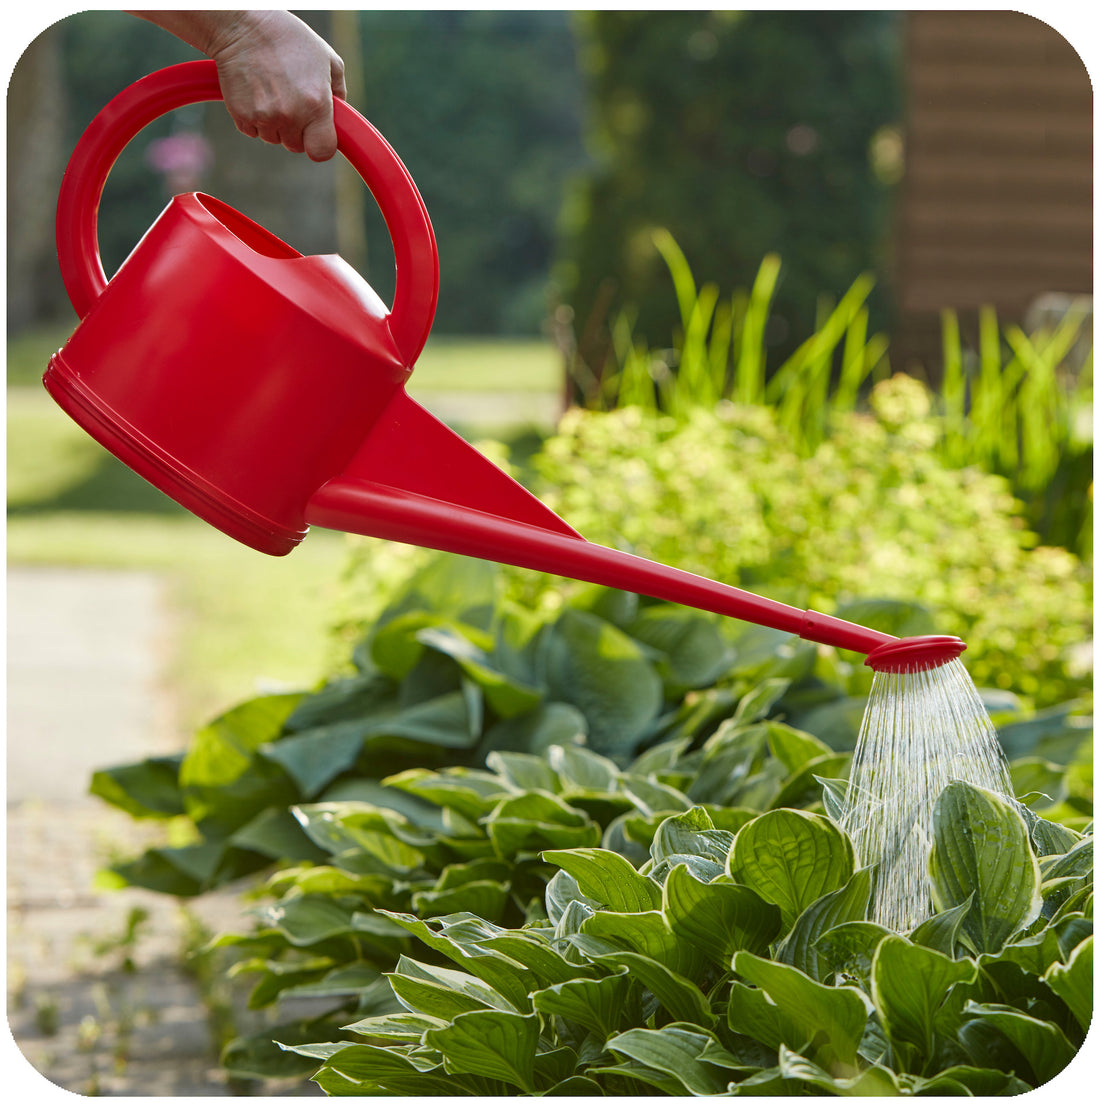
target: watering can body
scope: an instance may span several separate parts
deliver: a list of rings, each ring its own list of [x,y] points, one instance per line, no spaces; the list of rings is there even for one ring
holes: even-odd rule
[[[150,120],[177,106],[221,97],[213,62],[192,62],[159,71],[124,90],[94,120],[72,154],[58,201],[57,240],[63,278],[81,321],[67,344],[52,359],[43,381],[54,399],[104,446],[178,502],[240,541],[273,556],[290,552],[307,533],[312,497],[327,485],[329,501],[340,501],[342,478],[453,499],[472,493],[553,526],[556,517],[411,400],[403,387],[429,333],[439,286],[435,237],[422,200],[403,164],[377,131],[343,101],[335,104],[339,146],[376,197],[393,240],[397,277],[392,310],[339,256],[305,256],[220,200],[196,192],[175,196],[108,283],[99,260],[95,214],[107,175],[120,150]]]
[[[805,611],[624,552],[588,542],[543,503],[408,396],[404,386],[429,334],[438,295],[438,258],[433,230],[420,194],[397,155],[369,123],[342,100],[333,103],[339,147],[378,202],[393,244],[397,280],[390,308],[339,256],[306,257],[228,205],[198,192],[175,196],[108,283],[99,257],[96,213],[107,177],[121,149],[153,119],[183,105],[222,98],[213,61],[195,61],[159,70],[123,90],[94,118],[70,158],[59,194],[56,238],[62,277],[80,322],[68,343],[51,358],[43,383],[62,408],[105,447],[166,494],[235,539],[270,555],[288,554],[315,525],[494,560],[635,592],[755,622],[812,640],[876,655],[899,670],[914,662],[924,665],[963,647],[957,638],[923,638],[915,645],[820,613]]]

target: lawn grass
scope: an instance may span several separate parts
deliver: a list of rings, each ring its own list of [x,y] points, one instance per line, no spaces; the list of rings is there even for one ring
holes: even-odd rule
[[[317,529],[289,556],[275,559],[252,551],[202,523],[133,474],[90,439],[55,406],[38,382],[51,352],[64,342],[68,332],[54,327],[9,340],[7,406],[8,564],[155,570],[163,575],[172,612],[175,646],[168,677],[176,694],[183,736],[192,728],[265,686],[310,687],[330,669],[338,654],[330,627],[349,612],[341,607],[348,593],[339,580],[347,559],[347,537]],[[437,392],[464,393],[476,402],[477,393],[558,393],[560,365],[549,346],[539,341],[434,338],[419,362],[410,393],[427,404]],[[477,437],[492,431],[508,436],[508,425],[476,426]]]

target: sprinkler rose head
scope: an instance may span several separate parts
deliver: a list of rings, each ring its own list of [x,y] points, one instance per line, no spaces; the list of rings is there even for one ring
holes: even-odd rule
[[[866,657],[865,664],[877,672],[901,673],[930,670],[942,666],[959,657],[967,646],[959,637],[949,636],[929,635],[893,640],[876,648]]]

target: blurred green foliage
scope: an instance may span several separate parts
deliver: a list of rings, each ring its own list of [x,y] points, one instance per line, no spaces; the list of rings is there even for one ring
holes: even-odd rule
[[[771,407],[724,404],[713,410],[699,408],[680,421],[632,407],[609,413],[571,411],[535,460],[540,495],[587,538],[789,602],[830,612],[840,602],[870,596],[917,602],[933,611],[937,632],[957,634],[969,643],[966,664],[977,684],[1010,689],[1044,706],[1087,690],[1090,675],[1075,668],[1071,651],[1091,637],[1091,577],[1087,566],[1063,548],[1037,547],[1005,479],[971,468],[947,468],[935,450],[941,429],[922,384],[899,375],[875,386],[870,413],[836,413],[833,434],[810,455],[801,454]],[[537,577],[522,577],[529,602],[559,585]]]
[[[570,202],[561,278],[565,300],[573,307],[583,354],[597,370],[607,347],[606,325],[625,304],[635,305],[645,339],[654,346],[668,343],[679,320],[667,272],[651,241],[651,227],[667,227],[702,280],[729,286],[748,286],[763,255],[778,252],[789,266],[777,290],[768,340],[777,350],[789,352],[796,335],[811,330],[818,293],[840,295],[862,271],[881,271],[892,172],[876,154],[876,139],[889,135],[900,114],[897,13],[878,11],[596,11],[577,16],[590,106],[594,166]],[[888,299],[882,280],[873,303],[879,327]]]
[[[441,293],[436,319],[437,331],[464,333],[536,333],[546,312],[546,283],[554,251],[560,205],[567,178],[585,159],[581,137],[581,91],[569,12],[527,11],[371,11],[361,14],[365,112],[399,152],[420,188],[438,236],[441,272]]]

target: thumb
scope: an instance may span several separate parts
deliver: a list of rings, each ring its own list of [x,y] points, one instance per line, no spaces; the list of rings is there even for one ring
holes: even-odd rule
[[[326,114],[307,123],[302,132],[304,151],[311,160],[321,162],[331,159],[337,151],[337,138],[331,105]]]

